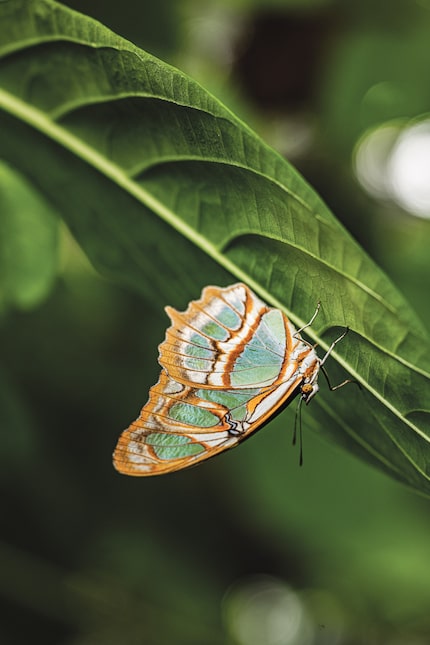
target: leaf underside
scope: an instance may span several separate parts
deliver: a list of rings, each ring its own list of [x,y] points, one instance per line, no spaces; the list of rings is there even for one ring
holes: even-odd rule
[[[308,335],[325,349],[346,325],[352,330],[339,346],[328,366],[333,382],[344,380],[346,371],[363,386],[361,390],[352,386],[333,395],[320,394],[309,409],[324,434],[418,490],[430,494],[429,345],[425,331],[397,290],[338,222],[300,175],[222,104],[185,75],[129,43],[95,21],[48,0],[0,2],[0,156],[20,172],[57,209],[96,267],[152,298],[183,309],[189,298],[196,298],[206,283],[225,285],[241,279],[270,304],[284,309],[298,327],[306,323],[320,300],[323,307]]]

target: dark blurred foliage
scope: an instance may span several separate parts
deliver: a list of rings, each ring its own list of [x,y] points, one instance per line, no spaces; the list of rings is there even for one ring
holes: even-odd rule
[[[178,27],[179,14],[178,9],[181,3],[176,3],[171,0],[159,0],[155,3],[143,3],[136,0],[127,0],[119,6],[118,3],[101,0],[94,0],[90,3],[80,0],[74,0],[62,3],[80,12],[97,19],[115,32],[163,59],[173,56],[179,45],[180,31]]]
[[[59,276],[51,295],[35,309],[3,311],[0,332],[2,356],[0,479],[3,500],[0,551],[0,643],[7,645],[26,643],[89,645],[262,643],[296,644],[427,643],[430,637],[429,503],[325,442],[313,431],[304,411],[305,467],[298,468],[298,453],[290,445],[294,410],[290,409],[244,446],[196,469],[160,478],[131,480],[114,473],[110,456],[120,431],[136,416],[158,374],[157,345],[163,338],[168,318],[136,295],[99,277],[88,265],[67,232],[63,231]],[[136,43],[185,70],[217,94],[297,166],[353,234],[392,277],[424,320],[428,321],[429,223],[402,210],[393,200],[369,196],[356,180],[352,163],[355,145],[367,130],[394,119],[414,119],[429,110],[429,86],[422,72],[429,64],[430,3],[409,1],[383,2],[194,2],[76,2],[66,3],[93,16]],[[391,83],[388,94],[377,89],[385,82]],[[354,396],[351,390],[331,395]]]
[[[307,109],[317,101],[318,82],[331,41],[342,28],[338,23],[339,15],[334,9],[324,7],[313,12],[296,12],[262,11],[255,15],[251,30],[244,34],[245,42],[238,48],[239,54],[235,64],[235,73],[245,93],[252,101],[263,109],[271,110],[276,109],[292,111]]]

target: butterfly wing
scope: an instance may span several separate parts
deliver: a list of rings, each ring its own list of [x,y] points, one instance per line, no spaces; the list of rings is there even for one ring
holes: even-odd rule
[[[172,322],[166,333],[166,339],[160,346],[159,362],[173,380],[192,386],[198,385],[203,388],[218,389],[241,389],[271,387],[289,378],[294,370],[289,359],[299,341],[295,336],[295,330],[281,310],[268,307],[245,284],[239,283],[226,288],[208,287],[204,289],[200,300],[192,301],[184,312],[179,312],[168,306],[166,310]]]
[[[227,288],[207,287],[203,290],[201,299],[190,303],[186,311],[180,313],[169,307],[165,309],[173,322],[166,332],[166,339],[160,346],[159,362],[163,368],[158,382],[150,390],[149,399],[138,418],[120,437],[114,455],[114,465],[120,473],[143,476],[163,474],[192,466],[238,444],[258,429],[297,394],[319,369],[318,358],[312,348],[302,340],[294,327],[280,310],[268,307],[244,284],[240,283]]]
[[[275,387],[228,390],[210,389],[181,384],[170,378],[166,371],[162,370],[158,383],[151,388],[148,402],[142,409],[139,417],[121,435],[114,453],[114,466],[120,472],[127,475],[144,476],[163,474],[193,466],[237,445],[260,427],[297,392],[302,378],[296,377]]]

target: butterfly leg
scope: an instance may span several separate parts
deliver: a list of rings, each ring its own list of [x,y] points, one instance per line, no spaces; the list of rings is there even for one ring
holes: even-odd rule
[[[320,362],[320,367],[323,373],[328,385],[330,390],[334,391],[340,388],[349,383],[355,383],[361,390],[361,385],[354,379],[347,379],[335,386],[331,385],[328,374],[324,366],[325,362],[332,352],[337,343],[341,341],[345,337],[349,331],[348,326],[343,333],[336,339],[332,343],[328,349],[326,353]]]
[[[346,327],[344,332],[336,339],[331,344],[323,358],[321,359],[320,363],[320,367],[322,367],[325,362],[332,352],[337,344],[339,342],[346,336],[349,331],[349,327]]]
[[[327,371],[324,366],[321,366],[321,370],[327,382],[330,391],[334,391],[341,388],[347,384],[352,383],[356,384],[360,389],[362,389],[361,385],[357,380],[353,379],[347,379],[338,384],[334,386],[330,383],[329,377]]]
[[[306,324],[298,330],[296,332],[294,335],[295,337],[301,334],[301,332],[312,325],[318,314],[321,307],[321,303],[322,302],[318,301],[315,311],[308,323]]]
[[[310,348],[314,348],[314,345],[313,345],[309,342],[301,337],[301,332],[312,325],[319,312],[321,305],[320,301],[318,301],[316,309],[309,322],[302,327],[293,334],[293,338],[302,342],[308,346]]]

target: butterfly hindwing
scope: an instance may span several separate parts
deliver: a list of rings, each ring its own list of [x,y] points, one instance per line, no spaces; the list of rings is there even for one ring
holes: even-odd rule
[[[266,389],[214,390],[192,387],[173,381],[163,369],[158,383],[151,388],[149,400],[143,408],[139,417],[120,437],[114,455],[114,465],[119,472],[131,475],[157,475],[190,467],[240,443],[256,430],[271,416],[274,407],[279,407],[294,391],[297,384],[292,382]]]

